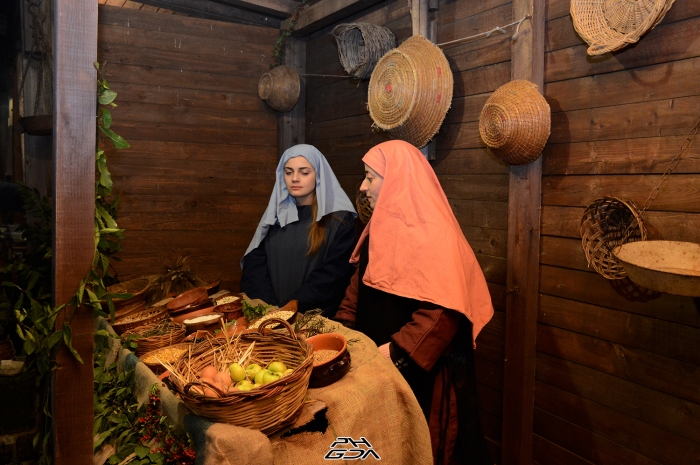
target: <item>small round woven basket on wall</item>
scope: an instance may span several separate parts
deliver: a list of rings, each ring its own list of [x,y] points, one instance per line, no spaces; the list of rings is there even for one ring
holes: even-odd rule
[[[277,111],[284,112],[292,110],[297,103],[300,93],[300,80],[296,71],[292,68],[286,65],[282,65],[274,68],[262,76],[259,82],[258,87],[259,97],[263,100],[273,109]]]
[[[623,267],[611,252],[618,245],[630,242],[646,240],[646,231],[641,214],[633,201],[626,202],[616,197],[604,197],[595,200],[585,211],[581,221],[580,228],[583,250],[590,267],[606,278],[612,280],[628,277]]]
[[[577,33],[589,44],[588,55],[595,56],[614,51],[636,42],[645,34],[659,23],[673,4],[675,0],[571,0],[570,11],[574,27]]]
[[[370,77],[378,61],[390,50],[396,47],[395,37],[389,29],[369,23],[348,23],[335,26],[332,33],[337,42],[340,61],[345,71],[352,77],[358,79],[366,79]]]
[[[483,108],[479,118],[479,131],[482,139],[495,155],[502,160],[512,165],[526,165],[538,159],[551,132],[551,113],[549,105],[544,98],[538,91],[537,85],[527,80],[514,80],[498,88],[489,98]]]
[[[427,39],[421,36],[413,36],[394,49],[385,54],[377,64],[370,80],[368,94],[368,104],[370,116],[374,122],[373,127],[386,131],[394,138],[404,140],[419,148],[425,146],[438,131],[451,104],[453,91],[453,77],[447,60],[441,49]]]

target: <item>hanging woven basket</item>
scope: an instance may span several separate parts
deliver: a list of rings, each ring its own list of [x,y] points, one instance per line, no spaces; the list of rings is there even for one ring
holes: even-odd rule
[[[425,146],[438,131],[451,104],[453,91],[453,77],[447,60],[441,49],[427,39],[421,36],[413,36],[400,45],[383,56],[376,66],[370,80],[368,94],[369,113],[374,122],[373,127],[386,131],[394,138],[404,140],[419,148]]]
[[[630,242],[647,240],[646,229],[640,212],[636,205],[633,201],[626,202],[616,197],[603,197],[594,201],[585,211],[581,221],[580,228],[583,250],[590,267],[607,279],[622,279],[628,276],[623,266],[611,251],[617,246]]]
[[[340,61],[345,71],[351,76],[357,79],[366,79],[370,77],[378,61],[390,50],[396,47],[395,37],[389,29],[369,23],[348,23],[338,25],[333,29],[332,34],[336,40],[338,47]]]
[[[296,71],[291,67],[285,65],[281,65],[274,68],[262,76],[259,82],[258,87],[259,96],[263,100],[273,109],[277,111],[284,112],[292,110],[297,103],[300,93],[300,80]]]
[[[673,4],[675,0],[571,0],[570,11],[574,27],[577,33],[589,44],[588,55],[595,56],[614,51],[636,42],[645,34],[659,23]]]
[[[479,118],[479,130],[481,137],[485,143],[498,158],[512,165],[526,165],[536,160],[541,154],[551,131],[551,113],[549,105],[544,98],[538,91],[538,86],[528,80],[514,80],[498,88],[489,98],[483,108]]]

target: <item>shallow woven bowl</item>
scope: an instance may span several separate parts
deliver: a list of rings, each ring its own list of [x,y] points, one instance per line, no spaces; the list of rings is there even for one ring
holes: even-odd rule
[[[613,254],[612,250],[617,246],[625,243],[646,240],[646,230],[641,214],[633,201],[626,202],[616,197],[604,197],[595,200],[584,212],[580,226],[580,232],[582,240],[582,247],[589,266],[607,279],[623,279],[628,276],[624,267]]]
[[[498,88],[489,98],[483,108],[479,118],[479,131],[482,139],[485,143],[498,158],[512,165],[523,165],[531,163],[540,156],[550,134],[551,128],[551,113],[549,105],[544,98],[538,91],[537,85],[527,80],[514,80]]]
[[[427,39],[421,36],[412,36],[397,48],[390,51],[377,63],[370,80],[368,92],[368,106],[374,127],[388,132],[392,138],[404,140],[419,148],[425,146],[437,133],[451,104],[453,91],[453,76],[446,58],[441,49]]]
[[[595,56],[614,51],[636,42],[645,34],[656,26],[663,18],[674,2],[673,0],[571,0],[570,12],[575,30],[589,45],[588,55]]]
[[[264,74],[259,81],[258,88],[259,97],[263,100],[273,109],[277,111],[284,112],[292,110],[297,103],[300,93],[300,80],[296,71],[292,68],[285,65],[281,65]]]

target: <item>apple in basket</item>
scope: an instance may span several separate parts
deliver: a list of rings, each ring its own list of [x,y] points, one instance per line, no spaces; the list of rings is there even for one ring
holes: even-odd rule
[[[230,365],[229,370],[230,377],[233,382],[240,382],[246,378],[246,371],[239,363],[235,362]]]

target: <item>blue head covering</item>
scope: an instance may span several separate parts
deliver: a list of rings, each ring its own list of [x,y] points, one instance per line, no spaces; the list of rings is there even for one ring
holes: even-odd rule
[[[305,144],[299,144],[288,149],[283,153],[276,170],[276,180],[268,206],[264,213],[251,242],[244,256],[259,246],[266,235],[270,226],[277,224],[283,227],[298,220],[298,213],[295,198],[290,195],[284,180],[284,168],[287,161],[292,158],[302,156],[309,162],[316,172],[316,199],[318,206],[316,221],[333,212],[342,211],[348,211],[357,216],[353,204],[341,187],[329,164],[321,152],[311,145]]]

